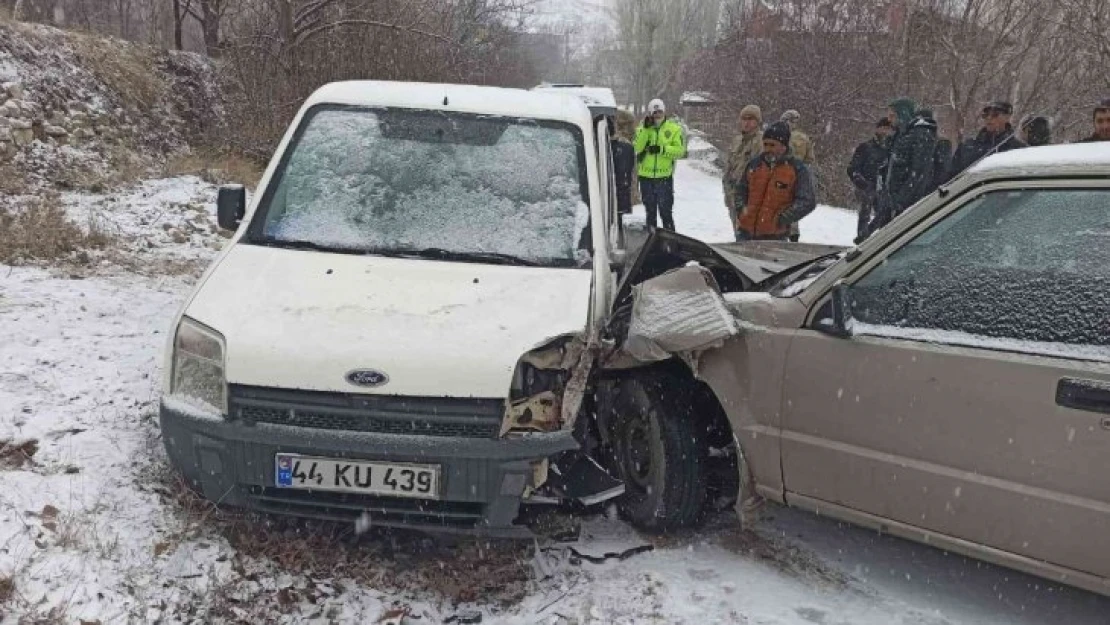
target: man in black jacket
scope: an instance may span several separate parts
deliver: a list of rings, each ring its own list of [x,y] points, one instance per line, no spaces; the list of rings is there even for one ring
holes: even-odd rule
[[[1050,121],[1046,116],[1037,116],[1030,116],[1024,120],[1020,125],[1024,142],[1030,147],[1038,147],[1052,144],[1051,130],[1051,125]]]
[[[982,108],[983,127],[976,137],[967,140],[960,144],[955,153],[948,177],[949,180],[965,170],[978,161],[992,154],[1027,147],[1025,143],[1017,138],[1015,130],[1010,123],[1013,111],[1012,105],[1004,101],[995,101]]]
[[[614,120],[611,117],[607,118],[610,134],[610,142],[613,164],[618,215],[618,223],[623,223],[623,216],[632,213],[632,190],[636,163],[634,149],[632,143],[622,137],[617,135]]]
[[[861,241],[867,230],[877,197],[878,179],[883,171],[889,155],[888,139],[894,127],[888,118],[881,118],[876,125],[874,137],[858,145],[853,154],[847,173],[854,187],[859,206],[857,232]]]
[[[933,164],[937,135],[937,125],[934,119],[915,114],[918,110],[913,100],[906,98],[901,98],[891,103],[889,117],[897,126],[896,133],[892,139],[889,158],[885,173],[881,178],[881,185],[874,218],[868,229],[867,235],[884,226],[914,203],[929,193],[934,186]]]

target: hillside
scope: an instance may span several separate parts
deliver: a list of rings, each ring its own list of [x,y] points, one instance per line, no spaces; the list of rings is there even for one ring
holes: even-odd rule
[[[117,39],[89,36],[39,25],[0,21],[0,192],[20,194],[46,186],[72,190],[97,190],[115,183],[129,182],[162,165],[168,156],[205,142],[220,126],[222,117],[221,97],[212,66],[203,57],[194,54],[161,50]]]

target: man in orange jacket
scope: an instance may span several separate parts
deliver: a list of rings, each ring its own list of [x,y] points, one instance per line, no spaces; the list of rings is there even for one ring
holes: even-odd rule
[[[770,126],[763,134],[763,152],[750,162],[737,184],[735,196],[737,204],[737,240],[789,240],[791,226],[816,209],[816,197],[812,175],[804,163],[789,153],[791,131],[787,124],[779,122]]]

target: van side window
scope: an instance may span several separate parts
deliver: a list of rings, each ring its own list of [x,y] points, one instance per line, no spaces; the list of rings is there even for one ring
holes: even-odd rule
[[[1110,219],[1110,189],[1028,189],[984,193],[889,256],[885,262],[855,284],[851,291],[853,320],[861,325],[946,331],[993,338],[1075,345],[1110,346]]]

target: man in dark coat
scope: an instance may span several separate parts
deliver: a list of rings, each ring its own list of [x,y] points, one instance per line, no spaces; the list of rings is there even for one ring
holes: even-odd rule
[[[607,118],[610,132],[610,145],[612,154],[616,196],[619,220],[632,212],[632,191],[636,165],[634,148],[631,142],[616,133],[616,126],[612,118]]]
[[[853,154],[847,173],[854,187],[859,206],[857,233],[861,238],[866,232],[876,201],[879,177],[884,170],[889,154],[888,138],[893,130],[893,125],[888,118],[881,118],[876,125],[874,137],[858,145]]]
[[[995,101],[985,106],[982,110],[983,127],[976,136],[961,143],[957,149],[947,178],[951,179],[981,159],[993,154],[1028,147],[1016,136],[1016,132],[1010,122],[1013,112],[1012,104],[1004,101]]]
[[[950,168],[953,155],[953,148],[951,140],[939,136],[939,129],[935,145],[932,165],[933,179],[932,184],[925,189],[922,197],[931,193],[947,181],[947,175]],[[919,109],[914,116],[926,119],[939,128],[932,109]]]
[[[896,132],[892,139],[889,158],[876,205],[875,216],[868,230],[869,234],[882,227],[914,203],[929,193],[934,186],[933,162],[937,136],[937,125],[935,120],[914,114],[917,110],[915,102],[908,98],[900,98],[890,104],[889,118],[896,126]]]
[[[1052,144],[1051,131],[1051,125],[1049,119],[1043,116],[1030,116],[1022,122],[1021,127],[1024,142],[1030,147],[1036,147],[1048,145]]]
[[[1095,107],[1093,115],[1094,133],[1090,136],[1080,141],[1084,143],[1095,142],[1110,141],[1110,99],[1104,99]]]

